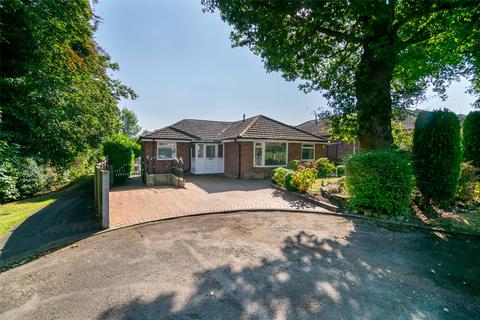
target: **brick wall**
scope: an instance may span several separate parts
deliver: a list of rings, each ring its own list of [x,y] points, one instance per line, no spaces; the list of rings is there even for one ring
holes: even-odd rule
[[[238,144],[233,142],[228,142],[224,144],[224,169],[225,175],[229,177],[236,178],[238,177]]]
[[[292,161],[293,160],[300,160],[301,158],[301,154],[302,144],[300,143],[289,143],[288,146],[288,162]]]
[[[315,159],[321,158],[323,157],[327,157],[327,145],[323,144],[316,144],[315,147]]]
[[[143,161],[142,166],[145,166],[145,156],[154,157],[155,170],[155,174],[170,173],[171,165],[172,161],[168,160],[156,160],[156,156],[157,148],[156,146],[157,142],[149,141],[142,141],[142,155]],[[186,142],[178,142],[176,149],[177,157],[182,157],[184,164],[184,171],[190,170],[190,143]]]

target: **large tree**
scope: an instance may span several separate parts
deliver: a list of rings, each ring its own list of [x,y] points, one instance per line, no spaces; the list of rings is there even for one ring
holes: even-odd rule
[[[446,88],[452,80],[465,76],[472,82],[471,93],[480,93],[479,65],[480,49],[480,2],[476,0],[354,0],[347,1],[268,0],[202,0],[206,10],[212,12],[218,9],[223,20],[233,26],[231,38],[234,46],[245,46],[261,57],[268,71],[280,71],[287,80],[303,79],[301,88],[305,90],[322,90],[333,112],[333,116],[346,119],[356,116],[360,143],[362,149],[388,148],[392,142],[391,125],[392,107],[402,108],[423,97],[428,86],[433,85],[435,91],[444,97]],[[343,121],[333,121],[334,125]]]
[[[0,27],[1,58],[0,81],[0,140],[20,145],[22,153],[27,156],[32,156],[54,165],[67,166],[79,155],[100,145],[103,139],[118,131],[119,127],[119,111],[116,104],[121,97],[136,97],[132,90],[108,75],[108,71],[119,68],[93,39],[99,20],[94,14],[89,0],[2,0],[0,6],[1,14]]]
[[[133,139],[137,138],[141,130],[141,128],[138,124],[138,120],[136,114],[132,111],[125,107],[120,110],[120,132],[121,132],[129,137],[129,138]]]

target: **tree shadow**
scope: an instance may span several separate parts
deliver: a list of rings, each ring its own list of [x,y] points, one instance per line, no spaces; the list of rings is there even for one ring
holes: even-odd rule
[[[67,245],[86,237],[102,229],[95,210],[93,190],[93,179],[88,179],[77,187],[68,190],[64,190],[56,201],[42,209],[28,218],[12,231],[1,248],[0,257],[0,269],[26,258],[33,257],[41,252]]]
[[[365,239],[370,239],[367,229],[357,231],[356,237],[344,237],[329,239],[319,239],[314,235],[301,231],[284,239],[280,257],[262,260],[260,264],[246,267],[239,270],[233,264],[210,268],[194,275],[196,288],[180,306],[175,292],[163,293],[151,301],[137,297],[128,303],[112,307],[100,315],[99,319],[416,319],[474,319],[479,313],[478,297],[480,293],[480,281],[477,277],[479,271],[478,258],[470,256],[477,252],[480,246],[475,245],[459,255],[451,256],[460,249],[445,241],[441,245],[434,241],[407,243],[409,255],[405,256],[405,252],[395,252],[395,240],[385,245],[383,236],[369,248]],[[431,272],[432,264],[436,269],[438,260],[444,263],[445,274],[435,274]],[[461,284],[469,281],[469,291]],[[391,246],[389,255],[384,253]],[[438,259],[439,255],[447,260]],[[459,263],[459,259],[466,260]]]

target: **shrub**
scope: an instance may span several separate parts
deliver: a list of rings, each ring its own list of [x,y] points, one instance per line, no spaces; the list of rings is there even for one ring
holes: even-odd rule
[[[460,124],[456,115],[448,110],[443,111],[421,112],[418,116],[415,125],[413,144],[413,160],[417,185],[421,192],[423,197],[427,201],[431,199],[443,206],[450,204],[454,199],[457,188],[460,166],[461,157],[460,150]]]
[[[477,185],[480,183],[479,178],[480,173],[480,169],[474,166],[470,163],[461,163],[461,170],[457,192],[457,199],[464,202],[470,203],[475,201],[476,194],[475,193]]]
[[[8,201],[12,201],[18,199],[19,195],[18,190],[16,186],[16,182],[15,171],[12,165],[8,162],[0,163],[0,204]]]
[[[346,188],[351,198],[350,205],[355,209],[370,211],[374,214],[400,215],[406,212],[411,202],[411,193],[414,185],[412,171],[407,160],[402,155],[395,151],[391,150],[384,150],[380,151],[363,152],[346,159]]]
[[[292,160],[294,161],[290,161],[287,165],[287,168],[291,170],[296,171],[300,164],[300,161],[298,160]]]
[[[475,167],[480,168],[480,111],[473,111],[468,114],[464,121],[463,126],[463,135],[464,157],[464,161],[467,162],[472,161],[472,163]]]
[[[17,188],[19,192],[22,197],[30,197],[35,195],[44,189],[45,185],[45,178],[42,170],[32,158],[25,158],[19,165],[18,174],[16,184]]]
[[[332,163],[326,158],[320,158],[316,160],[316,164],[317,176],[320,178],[324,178],[330,176],[335,168],[335,165]]]
[[[134,167],[134,154],[132,150],[132,143],[130,139],[126,136],[122,134],[116,134],[106,141],[103,146],[105,155],[108,159],[108,164],[113,166],[114,176],[114,182],[117,183],[122,182],[128,178],[132,171]]]
[[[336,175],[337,177],[341,177],[345,176],[345,167],[344,165],[340,165],[336,167]]]
[[[282,167],[279,167],[273,170],[272,178],[272,181],[276,184],[280,186],[284,186],[285,176],[286,174],[292,172],[293,174],[293,171]]]
[[[296,186],[294,181],[293,178],[294,172],[292,171],[290,172],[288,172],[285,176],[284,184],[285,188],[289,191],[298,191],[298,187]]]
[[[304,193],[315,183],[317,175],[317,171],[315,168],[299,167],[295,173],[294,173],[292,178],[295,185],[298,189],[300,193]]]

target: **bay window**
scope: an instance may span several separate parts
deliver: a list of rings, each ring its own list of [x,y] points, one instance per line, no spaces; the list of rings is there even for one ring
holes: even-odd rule
[[[285,166],[287,163],[287,143],[279,142],[254,142],[254,166]]]
[[[157,160],[172,160],[172,159],[176,158],[176,143],[164,143],[158,142],[157,145]]]
[[[302,145],[301,156],[301,160],[314,160],[315,156],[315,145],[313,144],[304,144]]]

